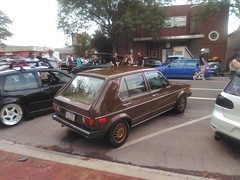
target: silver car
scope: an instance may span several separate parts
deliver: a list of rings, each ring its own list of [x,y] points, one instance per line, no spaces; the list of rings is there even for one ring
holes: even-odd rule
[[[234,76],[234,77],[228,84],[224,89],[218,96],[216,100],[214,109],[212,114],[211,121],[211,125],[215,132],[215,137],[217,141],[221,138],[226,137],[240,141],[240,73]]]

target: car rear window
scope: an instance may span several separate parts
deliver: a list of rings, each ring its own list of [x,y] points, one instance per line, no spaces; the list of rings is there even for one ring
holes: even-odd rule
[[[74,78],[74,79],[68,86],[66,89],[62,94],[62,96],[85,104],[91,104],[95,98],[97,94],[104,82],[104,79],[102,79],[94,77],[91,77],[79,75]]]
[[[235,76],[235,77],[228,85],[224,90],[224,92],[228,93],[229,94],[235,95],[240,97],[240,76]]]

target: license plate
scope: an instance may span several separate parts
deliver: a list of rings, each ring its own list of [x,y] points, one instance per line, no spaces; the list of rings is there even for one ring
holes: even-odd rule
[[[75,121],[75,114],[74,114],[70,112],[66,111],[65,117],[70,120],[73,121]]]

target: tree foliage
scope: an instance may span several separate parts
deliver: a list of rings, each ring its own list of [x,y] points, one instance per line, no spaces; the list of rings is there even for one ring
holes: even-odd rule
[[[234,14],[236,17],[240,18],[240,1],[238,0],[188,0],[188,4],[195,4],[199,6],[197,13],[195,15],[196,18],[208,18],[217,13],[221,12],[222,9],[228,7],[229,7],[229,10],[230,14]]]
[[[91,41],[92,46],[96,49],[97,52],[102,52],[111,53],[112,51],[112,47],[111,40],[104,35],[101,31],[96,31]]]
[[[7,15],[5,15],[1,10],[0,12],[0,45],[5,45],[2,42],[2,40],[6,40],[7,38],[12,36],[13,35],[8,29],[8,24],[11,24],[12,22]]]
[[[80,32],[89,27],[94,22],[98,28],[106,37],[111,39],[113,47],[114,46],[119,33],[123,31],[128,32],[145,31],[150,33],[156,36],[159,32],[159,28],[165,23],[166,13],[165,9],[159,1],[153,0],[58,0],[59,4],[59,9],[58,28],[62,29],[66,34],[70,34],[73,32]]]
[[[85,52],[93,51],[93,49],[90,42],[91,42],[91,38],[86,32],[82,32],[84,33],[78,34],[76,41],[77,41],[76,45],[73,45],[74,54],[76,54],[80,56],[80,57],[85,55],[87,53]]]

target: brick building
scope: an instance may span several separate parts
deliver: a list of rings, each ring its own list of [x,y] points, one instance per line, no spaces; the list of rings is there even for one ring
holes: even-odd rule
[[[197,11],[198,5],[183,5],[179,6],[175,6],[167,7],[168,14],[170,18],[167,22],[165,27],[160,29],[161,36],[159,38],[155,39],[148,34],[144,32],[130,36],[125,34],[122,34],[119,36],[117,50],[119,54],[129,53],[133,52],[135,58],[138,52],[142,52],[143,56],[154,57],[158,57],[164,62],[169,55],[174,55],[174,47],[184,47],[187,49],[193,54],[193,56],[198,58],[201,48],[205,48],[207,54],[209,58],[216,56],[224,61],[226,60],[227,46],[227,40],[228,36],[227,32],[228,22],[228,8],[224,9],[218,14],[208,19],[201,21],[197,21],[192,19],[193,14]],[[181,51],[177,52],[178,55],[184,55],[184,48],[181,53]]]
[[[227,53],[227,57],[230,57],[234,52],[235,54],[235,52],[240,50],[240,25],[237,30],[228,35],[228,42]]]

